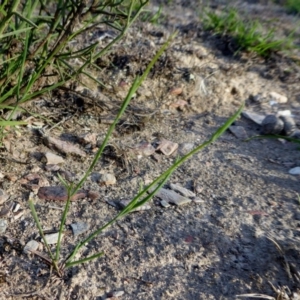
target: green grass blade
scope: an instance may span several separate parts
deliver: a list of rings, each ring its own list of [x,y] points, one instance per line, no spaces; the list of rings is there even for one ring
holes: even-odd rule
[[[66,264],[65,266],[66,268],[70,267],[80,264],[87,262],[100,257],[104,255],[104,252],[100,252],[96,254],[83,259],[67,263]]]
[[[17,36],[21,33],[26,32],[32,30],[33,27],[26,27],[28,28],[24,28],[20,29],[10,32],[3,34],[0,35],[0,40],[7,37],[12,36]]]
[[[52,260],[53,262],[54,258],[54,257],[48,244],[46,239],[45,238],[44,233],[42,228],[38,217],[36,212],[34,204],[32,199],[29,199],[29,205],[31,212],[31,213],[38,228],[40,235],[42,238],[47,249],[48,253]]]
[[[13,126],[24,125],[28,125],[28,123],[23,121],[12,121],[0,120],[0,126]]]

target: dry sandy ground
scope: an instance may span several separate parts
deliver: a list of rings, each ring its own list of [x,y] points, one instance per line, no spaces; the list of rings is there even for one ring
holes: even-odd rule
[[[23,127],[7,136],[1,164],[1,187],[10,197],[0,208],[20,204],[17,212],[10,211],[1,217],[8,225],[6,231],[0,237],[0,299],[190,299],[234,299],[237,295],[254,293],[271,296],[275,299],[298,299],[300,260],[300,213],[299,200],[300,188],[299,175],[289,175],[289,170],[300,165],[300,153],[295,144],[274,139],[254,139],[247,142],[227,131],[217,142],[196,155],[176,171],[167,184],[176,183],[195,193],[198,200],[179,206],[163,207],[157,196],[151,201],[149,210],[132,213],[107,230],[86,246],[82,255],[91,255],[102,250],[106,254],[97,260],[66,270],[62,279],[49,274],[49,267],[40,257],[23,253],[23,246],[31,239],[40,240],[27,201],[32,196],[44,229],[54,230],[58,228],[64,202],[41,200],[35,193],[40,186],[59,185],[57,171],[47,170],[43,156],[45,152],[59,153],[49,149],[31,127]],[[97,62],[105,71],[95,75],[107,85],[107,89],[99,90],[96,95],[98,102],[93,104],[71,93],[62,92],[34,101],[29,109],[47,117],[46,122],[37,117],[29,120],[45,126],[50,119],[54,124],[62,121],[49,135],[75,141],[83,133],[95,133],[100,143],[103,139],[108,126],[104,121],[116,115],[115,109],[126,94],[135,75],[141,71],[173,30],[178,29],[179,33],[132,101],[124,120],[112,138],[111,145],[85,184],[83,189],[96,192],[96,196],[72,202],[66,225],[62,255],[66,255],[82,238],[115,216],[120,209],[111,205],[136,194],[141,183],[147,184],[173,163],[184,147],[196,146],[204,141],[245,101],[247,110],[265,114],[289,109],[300,126],[300,68],[296,61],[279,54],[266,60],[244,53],[238,57],[233,57],[228,43],[202,30],[198,16],[207,1],[173,1],[163,11],[162,24],[137,23],[108,57]],[[288,15],[283,8],[268,1],[231,1],[245,16],[263,16],[263,22],[278,28],[278,36],[284,35],[300,21],[299,17]],[[139,159],[129,153],[131,148],[144,141],[155,146],[163,138],[179,144],[179,151],[169,157],[159,153]],[[59,171],[65,177],[80,178],[94,156],[90,152],[85,159],[67,155]],[[260,126],[242,117],[235,124],[243,127],[248,137],[259,134]],[[98,185],[97,178],[105,173],[115,174],[117,181],[113,186]],[[75,238],[69,224],[83,222],[89,226],[88,231]],[[272,102],[272,91],[288,97],[287,103]],[[223,10],[225,1],[209,1],[214,10]],[[296,41],[300,44],[299,32],[296,32]]]

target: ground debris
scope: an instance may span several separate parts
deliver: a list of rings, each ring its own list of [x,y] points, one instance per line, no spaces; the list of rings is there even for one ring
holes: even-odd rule
[[[86,157],[86,153],[82,150],[76,145],[75,144],[52,137],[45,135],[43,137],[43,141],[45,145],[49,147],[50,149],[54,149],[61,153],[66,154],[78,155],[78,156],[82,157]]]
[[[47,200],[62,201],[66,201],[68,197],[67,189],[63,186],[48,186],[46,187],[40,187],[37,194],[40,199]],[[71,201],[79,200],[84,198],[87,197],[87,192],[83,190],[79,190],[73,197],[72,195]]]

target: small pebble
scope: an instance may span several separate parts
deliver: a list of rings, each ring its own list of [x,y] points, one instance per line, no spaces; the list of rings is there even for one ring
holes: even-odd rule
[[[289,170],[289,174],[294,175],[300,175],[300,167],[295,167]]]
[[[4,190],[0,189],[0,205],[4,203],[9,197],[9,196]]]
[[[161,200],[160,203],[163,207],[167,208],[171,205],[169,203],[164,200]]]
[[[192,200],[186,197],[180,195],[172,190],[162,188],[154,195],[160,198],[161,200],[165,200],[166,202],[174,204],[179,206],[187,203],[191,203],[192,201]]]
[[[98,192],[94,191],[88,191],[87,197],[92,200],[96,200],[100,198],[100,194]]]
[[[195,193],[177,184],[172,184],[171,182],[170,187],[170,188],[176,192],[178,192],[182,195],[186,197],[194,197],[196,196]]]
[[[6,231],[7,227],[8,224],[6,220],[2,219],[0,219],[0,234],[2,234]]]
[[[52,165],[63,164],[65,161],[61,156],[54,154],[50,152],[46,152],[45,155],[45,156],[47,160],[47,165]]]
[[[79,136],[79,140],[81,143],[85,145],[89,144],[93,146],[94,147],[96,146],[97,140],[97,135],[94,133],[85,133],[87,134],[82,134],[84,135]]]
[[[263,121],[261,125],[261,133],[266,135],[269,134],[280,134],[282,131],[284,127],[284,123],[281,119],[274,115],[267,115]]]
[[[178,144],[167,140],[166,139],[162,139],[160,142],[159,146],[157,147],[156,151],[160,150],[164,155],[168,156],[175,152],[177,150],[178,146]]]
[[[248,136],[243,126],[231,126],[230,125],[229,130],[236,138],[241,139],[243,140],[248,138]]]
[[[198,197],[194,198],[191,200],[196,203],[204,203],[205,201]]]
[[[265,115],[260,115],[256,113],[247,111],[243,111],[242,114],[242,116],[248,119],[249,119],[259,125],[261,125],[264,119],[265,119]]]
[[[184,90],[180,87],[175,87],[171,89],[170,92],[171,95],[180,95],[183,91]]]
[[[60,166],[58,165],[52,164],[47,165],[45,167],[46,171],[55,171],[53,172],[60,170]]]
[[[59,233],[57,232],[58,233],[47,234],[46,233],[45,238],[48,244],[56,244],[58,240]],[[63,233],[62,236],[63,238]]]
[[[300,139],[300,130],[296,129],[291,136],[291,137],[296,139]]]
[[[70,225],[72,229],[74,236],[77,236],[85,232],[89,229],[89,225],[87,223],[81,222],[76,222],[78,223],[74,223]]]
[[[109,173],[104,173],[106,174],[102,174],[99,180],[99,184],[104,185],[112,185],[116,184],[116,180],[117,181],[115,176],[114,175]]]
[[[23,249],[23,251],[25,254],[29,254],[31,253],[30,250],[36,251],[39,247],[40,243],[34,240],[30,240],[25,246]]]
[[[288,100],[288,98],[287,97],[276,92],[272,92],[269,94],[271,99],[272,102],[272,100],[282,104],[282,103],[286,103]]]
[[[297,128],[296,129],[296,124],[293,118],[289,116],[280,116],[279,118],[283,121],[284,125],[282,132],[283,135],[288,136],[292,135],[293,133]]]
[[[40,187],[37,194],[40,199],[48,200],[65,201],[67,200],[68,196],[67,189],[63,186],[48,186],[44,187]],[[84,198],[87,196],[87,192],[82,190],[79,190],[71,199],[72,201]]]

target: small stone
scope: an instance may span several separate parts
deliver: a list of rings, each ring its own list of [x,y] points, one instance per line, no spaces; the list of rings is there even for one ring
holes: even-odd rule
[[[100,194],[98,192],[94,191],[88,191],[87,197],[92,200],[96,200],[100,198]]]
[[[116,178],[113,174],[107,173],[103,174],[102,174],[99,180],[99,184],[104,185],[112,185],[116,184]]]
[[[262,93],[260,93],[256,95],[250,95],[249,99],[253,101],[258,103],[262,103],[265,99]]]
[[[191,151],[194,147],[194,143],[183,143],[179,145],[179,147],[178,151],[180,155],[184,155]]]
[[[47,234],[46,233],[45,238],[48,244],[56,244],[58,240],[59,233],[57,232],[58,233]],[[63,233],[62,236],[63,238]]]
[[[289,170],[289,174],[294,175],[300,175],[300,167],[295,167]]]
[[[184,90],[180,87],[175,87],[171,89],[170,92],[171,95],[180,95],[183,91]]]
[[[291,137],[296,139],[300,139],[300,130],[296,129],[291,136]]]
[[[82,222],[76,222],[78,223],[74,223],[70,225],[72,229],[74,236],[77,236],[87,231],[88,231],[89,227],[90,226],[86,223]]]
[[[167,208],[171,205],[169,203],[164,200],[161,200],[160,203],[163,207]]]
[[[0,189],[0,205],[4,203],[9,197],[9,196],[4,190]]]
[[[276,92],[272,92],[269,94],[271,99],[272,102],[272,100],[277,102],[278,103],[287,103],[288,99],[287,97]]]
[[[52,137],[45,135],[43,137],[43,141],[45,145],[51,149],[54,149],[64,154],[69,154],[76,155],[82,157],[86,157],[86,153],[82,150],[76,145],[69,142],[65,141]]]
[[[169,141],[165,139],[162,139],[159,144],[159,145],[156,150],[156,151],[160,150],[164,155],[168,156],[175,152],[177,149],[179,145],[176,143]]]
[[[284,116],[286,116],[291,117],[292,115],[291,111],[289,110],[282,110],[278,111],[276,115],[279,117]]]
[[[261,125],[263,121],[265,118],[265,116],[264,115],[260,115],[253,112],[245,111],[243,111],[242,114],[242,116],[248,119],[249,119],[259,125]]]
[[[35,251],[38,250],[40,243],[34,240],[31,240],[24,246],[23,251],[25,254],[31,254],[31,250]]]
[[[171,182],[170,187],[170,188],[176,192],[178,192],[182,195],[186,197],[193,197],[197,196],[191,191],[177,184],[172,184]]]
[[[241,139],[243,140],[248,138],[248,136],[243,126],[230,126],[229,129],[230,131],[236,138]]]
[[[113,293],[113,297],[121,297],[124,293],[124,291],[114,291]]]
[[[167,190],[167,189],[162,188],[154,195],[158,197],[162,200],[164,200],[169,203],[172,203],[179,206],[187,203],[191,203],[193,201],[188,198],[183,196],[182,196],[175,192],[171,190]]]
[[[269,134],[280,134],[282,131],[284,127],[284,123],[281,119],[274,115],[267,115],[263,121],[261,125],[261,133],[266,135]]]
[[[8,225],[6,220],[2,219],[0,219],[0,234],[2,234],[6,231],[7,227],[7,225]]]
[[[54,171],[59,171],[60,170],[60,166],[58,165],[52,164],[47,165],[45,167],[46,171],[50,171],[48,172],[53,171],[56,172]]]
[[[297,128],[296,129],[296,124],[294,120],[291,116],[280,116],[279,118],[283,121],[284,125],[282,132],[283,135],[288,136],[292,135],[293,133]]]
[[[198,197],[196,197],[192,199],[193,202],[198,203],[204,203],[205,201]]]
[[[106,200],[106,203],[113,207],[118,208],[118,203],[115,201]]]
[[[132,212],[143,211],[143,210],[147,210],[151,209],[151,207],[149,203],[147,201],[145,204],[133,210]],[[133,199],[127,200],[129,199],[124,199],[120,200],[119,204],[120,204],[122,208],[125,208],[132,200]]]
[[[149,156],[155,153],[155,149],[151,144],[151,143],[146,142],[142,142],[134,147],[133,150],[140,158],[144,156]]]
[[[65,171],[61,171],[60,173],[66,180],[70,182],[74,182],[76,178],[76,175],[73,173],[67,170],[63,170]]]
[[[46,152],[45,155],[45,156],[47,160],[47,165],[52,165],[63,164],[65,161],[61,156],[54,154],[50,152]]]
[[[79,136],[79,140],[82,144],[86,145],[88,144],[92,145],[92,147],[96,146],[97,140],[97,135],[94,133],[85,133],[87,134],[82,134],[84,135]]]
[[[66,201],[68,197],[67,189],[63,186],[48,186],[46,187],[40,187],[37,194],[40,199],[49,200]],[[79,190],[71,199],[72,201],[85,198],[87,196],[87,192],[83,190]]]

